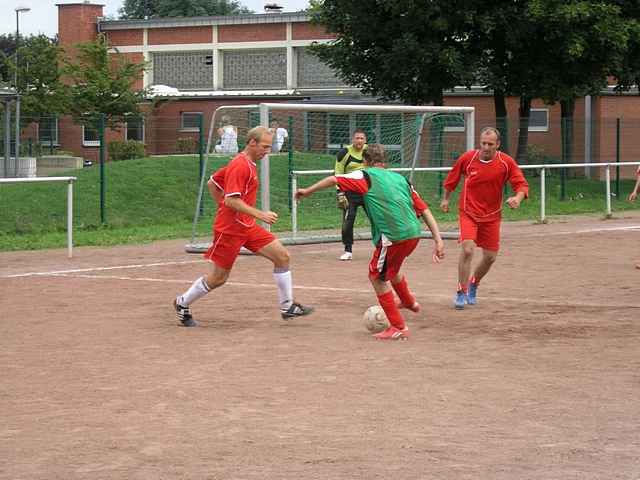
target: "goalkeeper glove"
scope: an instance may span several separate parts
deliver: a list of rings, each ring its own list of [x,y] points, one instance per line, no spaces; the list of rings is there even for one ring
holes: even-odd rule
[[[338,191],[337,196],[337,206],[338,208],[343,210],[347,210],[349,205],[349,202],[346,196],[345,192]]]

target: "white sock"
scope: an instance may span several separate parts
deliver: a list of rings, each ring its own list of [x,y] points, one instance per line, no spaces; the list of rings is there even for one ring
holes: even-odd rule
[[[186,307],[207,294],[210,290],[206,282],[205,277],[201,277],[196,280],[186,292],[177,298],[177,303],[182,306]]]
[[[274,269],[273,276],[278,288],[278,292],[280,308],[283,311],[287,311],[293,302],[292,285],[292,278],[290,270]]]

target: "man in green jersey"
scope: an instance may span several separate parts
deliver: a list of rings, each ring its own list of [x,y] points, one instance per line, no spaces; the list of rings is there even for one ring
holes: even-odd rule
[[[339,208],[343,209],[342,230],[342,241],[344,245],[344,253],[340,256],[340,260],[347,261],[352,260],[353,231],[358,207],[364,207],[363,197],[360,193],[342,190],[338,185],[337,201]],[[366,140],[367,140],[365,132],[360,129],[356,129],[353,134],[352,139],[352,143],[339,151],[336,156],[336,160],[334,170],[335,175],[341,175],[350,173],[363,168],[363,152],[367,149]]]
[[[422,230],[421,224],[418,218],[422,218],[432,233],[435,244],[432,261],[439,262],[444,256],[444,245],[436,222],[427,205],[413,188],[406,178],[399,174],[384,169],[385,154],[382,145],[372,143],[364,153],[364,168],[347,174],[329,176],[307,188],[301,188],[296,191],[296,199],[307,197],[316,191],[336,185],[343,191],[361,193],[371,224],[372,239],[375,249],[369,267],[369,278],[375,291],[380,305],[385,312],[390,323],[390,327],[374,336],[379,339],[386,340],[407,339],[409,332],[399,308],[406,308],[418,313],[420,305],[410,291],[405,277],[400,272],[403,261],[413,252],[418,244]],[[398,297],[397,301],[394,295],[394,290]]]

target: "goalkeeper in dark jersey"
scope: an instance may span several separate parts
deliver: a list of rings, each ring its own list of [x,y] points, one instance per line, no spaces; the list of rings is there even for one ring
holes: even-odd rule
[[[342,241],[344,245],[344,253],[340,256],[340,260],[344,261],[348,261],[352,259],[352,247],[354,239],[354,235],[353,231],[358,207],[364,207],[363,197],[360,193],[341,189],[338,184],[337,201],[338,207],[343,210],[342,229]],[[350,173],[363,168],[363,152],[367,149],[366,140],[367,140],[365,132],[360,129],[356,129],[352,136],[352,144],[343,148],[337,153],[334,171],[335,175],[341,175]]]
[[[374,336],[379,339],[408,339],[409,332],[399,308],[406,308],[418,313],[420,306],[409,289],[406,279],[400,272],[403,261],[414,251],[418,244],[422,229],[419,218],[422,218],[432,233],[434,241],[433,262],[439,262],[444,256],[444,246],[437,223],[426,204],[404,176],[384,169],[385,154],[382,145],[372,143],[364,153],[364,169],[347,174],[329,176],[307,188],[297,189],[296,199],[307,197],[316,191],[336,185],[342,190],[362,194],[371,225],[372,237],[375,248],[369,267],[369,278],[375,291],[380,305],[385,312],[390,323],[390,327]]]

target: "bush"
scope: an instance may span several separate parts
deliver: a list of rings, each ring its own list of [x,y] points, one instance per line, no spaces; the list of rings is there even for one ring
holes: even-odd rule
[[[197,143],[195,139],[190,137],[182,137],[177,139],[176,144],[176,148],[179,153],[197,153]]]
[[[108,146],[109,160],[125,160],[145,157],[145,150],[144,145],[142,142],[131,140],[126,141],[115,141],[109,142]]]

